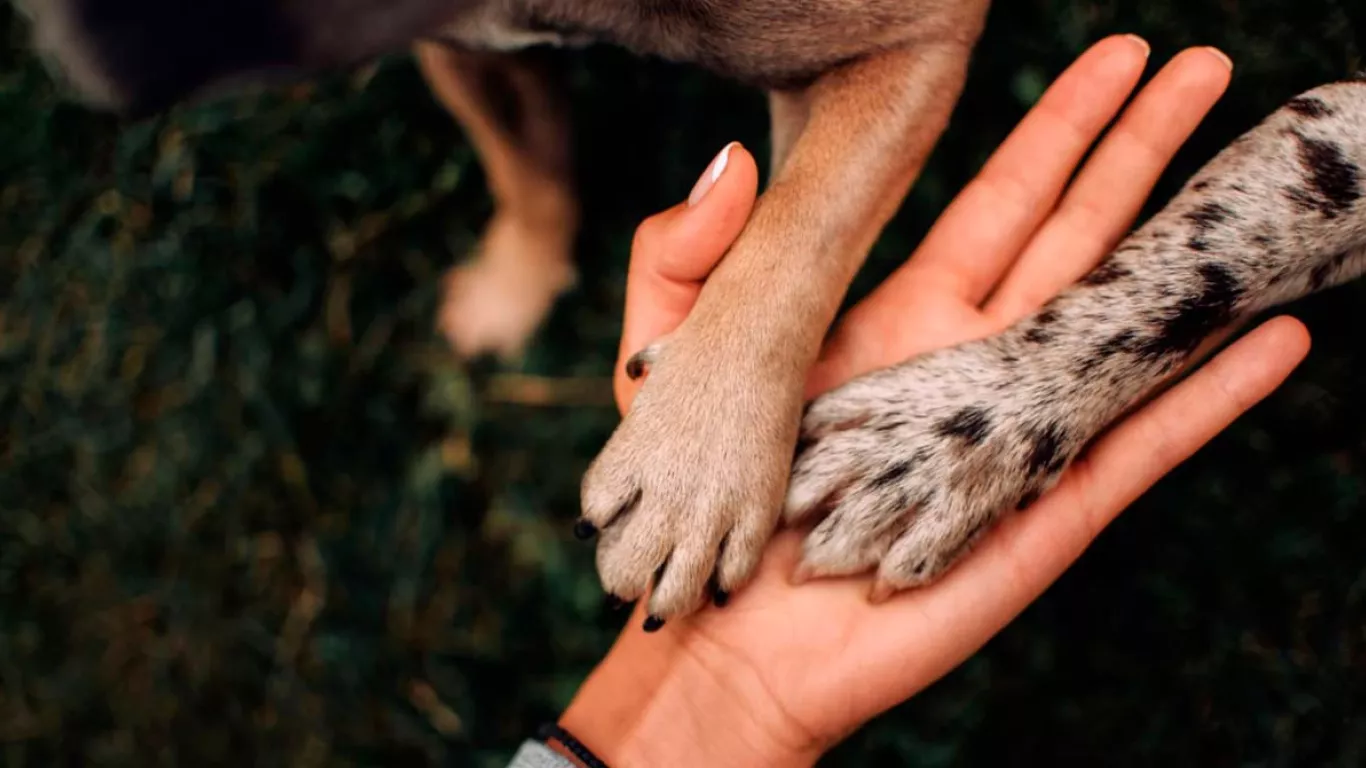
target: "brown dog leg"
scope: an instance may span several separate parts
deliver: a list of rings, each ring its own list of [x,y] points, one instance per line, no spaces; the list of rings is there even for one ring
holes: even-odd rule
[[[629,414],[584,478],[582,530],[600,529],[598,567],[605,589],[626,600],[641,598],[655,581],[649,605],[653,629],[663,618],[688,612],[702,604],[710,578],[723,593],[742,585],[749,577],[773,531],[783,502],[802,406],[805,377],[852,278],[883,227],[898,207],[944,128],[964,82],[971,40],[888,52],[835,70],[801,93],[776,95],[775,101],[788,107],[774,117],[778,127],[800,123],[800,131],[785,150],[775,141],[781,165],[743,234],[709,279],[692,314],[659,351]]]
[[[770,178],[776,178],[780,173],[793,146],[805,128],[810,116],[811,101],[809,92],[770,92],[768,101],[771,125],[770,134]]]
[[[435,95],[464,128],[484,167],[496,208],[474,259],[450,273],[439,318],[440,326],[458,353],[468,357],[487,351],[509,356],[517,354],[548,312],[557,297],[574,283],[572,250],[579,214],[572,187],[567,113],[545,75],[530,59],[515,54],[470,52],[439,43],[423,43],[415,50],[419,64]]]

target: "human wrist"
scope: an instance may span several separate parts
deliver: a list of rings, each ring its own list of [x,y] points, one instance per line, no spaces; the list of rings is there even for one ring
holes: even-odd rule
[[[585,682],[558,722],[612,768],[643,766],[666,768],[676,765],[805,767],[814,764],[822,750],[780,710],[754,669],[718,653],[700,653],[684,627],[645,636],[633,621],[614,647]]]

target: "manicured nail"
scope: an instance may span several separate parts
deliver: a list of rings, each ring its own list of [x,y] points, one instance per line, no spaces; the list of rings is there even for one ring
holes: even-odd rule
[[[1149,57],[1151,50],[1150,44],[1143,38],[1135,34],[1127,34],[1124,36],[1137,43],[1142,48],[1145,59]]]
[[[736,142],[731,142],[724,147],[704,172],[695,185],[688,198],[688,205],[693,206],[699,203],[721,177],[727,168],[731,150],[736,146]]]
[[[586,541],[594,537],[598,532],[596,526],[591,522],[585,519],[581,518],[575,523],[573,531],[575,537],[581,541]]]
[[[644,621],[643,628],[646,633],[652,633],[656,632],[663,627],[665,623],[664,620],[654,616],[650,616]]]
[[[1217,57],[1231,70],[1234,68],[1234,63],[1228,55],[1219,49],[1212,47],[1208,47],[1207,50],[1208,50]]]

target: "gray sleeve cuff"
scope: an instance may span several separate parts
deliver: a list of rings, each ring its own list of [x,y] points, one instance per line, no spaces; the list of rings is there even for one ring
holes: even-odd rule
[[[542,743],[528,740],[524,742],[507,768],[578,768],[575,764]]]

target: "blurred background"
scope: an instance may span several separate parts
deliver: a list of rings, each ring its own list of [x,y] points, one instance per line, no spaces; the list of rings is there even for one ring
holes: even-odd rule
[[[404,57],[322,81],[186,108],[150,122],[126,123],[67,104],[26,50],[26,27],[6,6],[0,12],[0,752],[5,766],[420,765],[501,766],[538,723],[557,714],[624,620],[603,608],[589,547],[572,540],[579,476],[618,419],[608,400],[629,238],[638,220],[681,199],[717,149],[736,138],[763,154],[767,124],[762,97],[696,72],[603,49],[557,54],[574,96],[587,227],[580,241],[582,279],[518,365],[457,364],[431,329],[439,275],[467,253],[490,210],[481,173],[462,137]],[[1366,284],[1334,290],[1291,307],[1313,330],[1316,349],[1288,385],[1137,504],[1051,592],[981,653],[924,695],[879,719],[828,756],[828,765],[1044,765],[1357,766],[1366,764],[1366,348]],[[1052,79],[1085,47],[1110,32],[1139,32],[1154,44],[1152,70],[1184,45],[1216,44],[1238,62],[1231,90],[1171,168],[1154,200],[1161,201],[1216,150],[1295,92],[1364,68],[1366,6],[1346,0],[1001,0],[993,12],[953,127],[856,286],[857,297],[890,271]]]

